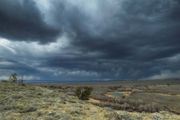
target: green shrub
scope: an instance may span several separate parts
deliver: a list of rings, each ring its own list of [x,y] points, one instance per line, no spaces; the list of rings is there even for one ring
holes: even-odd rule
[[[91,95],[91,93],[93,89],[90,87],[79,87],[77,88],[75,93],[78,98],[82,100],[88,100],[90,95]]]

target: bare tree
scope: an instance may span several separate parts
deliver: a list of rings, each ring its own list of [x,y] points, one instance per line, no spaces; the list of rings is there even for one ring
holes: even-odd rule
[[[14,73],[10,75],[9,80],[10,82],[17,83],[17,75],[18,74]]]

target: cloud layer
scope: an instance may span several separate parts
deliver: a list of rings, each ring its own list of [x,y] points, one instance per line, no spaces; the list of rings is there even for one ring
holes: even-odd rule
[[[81,0],[37,0],[18,0],[14,1],[8,0],[1,0],[0,3],[0,58],[0,70],[9,73],[16,71],[22,74],[33,76],[36,76],[30,78],[34,78],[50,80],[99,80],[122,79],[132,79],[153,78],[161,76],[164,78],[168,78],[168,74],[173,75],[178,77],[179,70],[180,52],[179,32],[180,28],[180,2],[177,0],[153,0],[149,1],[139,0],[93,0],[89,1]]]

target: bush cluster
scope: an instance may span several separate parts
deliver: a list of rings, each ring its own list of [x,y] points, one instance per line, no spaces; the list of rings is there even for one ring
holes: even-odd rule
[[[90,95],[91,95],[92,89],[93,91],[92,87],[78,87],[77,89],[76,87],[76,92],[75,93],[78,98],[82,100],[88,100]]]

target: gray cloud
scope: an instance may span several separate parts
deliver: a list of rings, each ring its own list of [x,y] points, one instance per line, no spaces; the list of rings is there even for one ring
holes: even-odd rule
[[[30,41],[29,45],[33,45],[30,42],[35,41],[46,44],[38,50],[36,45],[37,55],[32,54],[31,58],[25,55],[27,51],[21,56],[35,61],[40,64],[32,66],[36,69],[40,71],[40,76],[49,73],[49,79],[67,79],[87,79],[137,79],[146,78],[150,76],[157,76],[163,72],[161,71],[167,71],[178,73],[179,69],[179,59],[173,60],[176,56],[179,56],[180,52],[179,32],[180,28],[180,2],[177,0],[153,0],[149,1],[139,0],[94,0],[90,1],[78,0],[48,0],[36,2],[36,1],[29,0],[25,4],[24,0],[13,2],[3,0],[0,9],[0,27],[4,29],[0,29],[0,36],[9,39],[12,43],[14,40],[19,41]],[[56,39],[60,38],[65,33],[68,43],[62,50],[58,44],[64,43]],[[46,47],[52,43],[58,46]],[[16,51],[21,49],[14,48]],[[48,70],[52,68],[52,72]],[[18,11],[13,13],[14,10]],[[47,51],[51,48],[50,52]],[[27,59],[23,62],[26,63]],[[58,48],[53,50],[52,48]]]
[[[14,1],[8,0],[1,0],[0,3],[0,29],[1,27],[0,34],[1,36],[7,38],[15,40],[19,40],[24,41],[24,40],[29,41],[35,41],[33,40],[39,41],[42,43],[44,43],[49,42],[55,40],[59,33],[59,30],[49,27],[43,20],[43,16],[39,11],[35,4],[32,0],[18,0]]]

